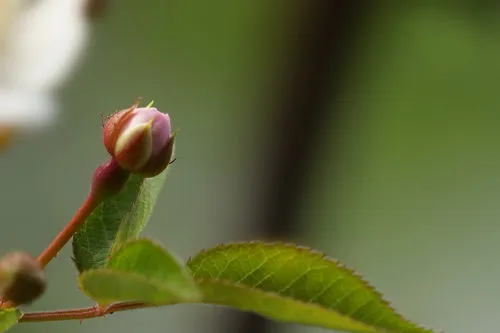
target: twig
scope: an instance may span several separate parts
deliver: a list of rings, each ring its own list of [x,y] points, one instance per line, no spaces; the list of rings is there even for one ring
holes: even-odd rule
[[[95,208],[97,207],[101,200],[100,198],[96,196],[91,192],[82,205],[68,224],[64,228],[54,239],[42,253],[38,258],[38,261],[42,267],[45,267],[58,253],[71,238],[74,234],[83,224],[90,215]]]
[[[159,305],[154,305],[138,302],[122,302],[118,303],[112,304],[104,308],[98,305],[90,307],[73,309],[49,311],[44,311],[25,313],[19,321],[20,323],[25,322],[45,322],[73,320],[81,320],[102,317],[116,312],[146,308],[156,307]]]

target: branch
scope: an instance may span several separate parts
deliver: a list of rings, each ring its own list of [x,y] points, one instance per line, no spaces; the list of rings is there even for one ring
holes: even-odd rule
[[[68,242],[84,223],[98,205],[107,197],[118,194],[125,184],[129,176],[129,172],[122,169],[113,158],[111,158],[99,166],[94,172],[91,189],[89,194],[85,201],[78,210],[72,219],[54,239],[38,258],[38,261],[42,267],[46,266]]]
[[[25,322],[43,322],[56,321],[77,320],[81,320],[93,318],[103,317],[109,314],[116,312],[139,309],[142,308],[150,308],[159,306],[157,305],[152,305],[140,302],[121,302],[112,304],[107,307],[103,307],[96,305],[92,307],[72,309],[65,310],[45,311],[25,313],[19,321],[20,323]]]
[[[100,202],[100,197],[99,199],[91,193],[87,198],[83,204],[72,219],[58,235],[54,239],[38,258],[39,263],[44,268],[58,253],[71,238],[74,234],[83,224]]]

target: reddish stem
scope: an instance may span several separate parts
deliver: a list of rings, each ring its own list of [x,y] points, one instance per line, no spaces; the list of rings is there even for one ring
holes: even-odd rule
[[[56,236],[44,251],[40,255],[37,259],[43,269],[59,252],[68,242],[84,223],[90,215],[103,199],[110,196],[118,194],[122,189],[130,175],[128,171],[121,169],[114,159],[111,158],[99,166],[94,172],[91,189],[90,193],[73,217],[60,233]],[[15,303],[0,297],[0,309],[14,307]]]
[[[19,321],[20,322],[40,322],[55,321],[78,320],[101,317],[115,312],[138,309],[140,308],[155,307],[154,305],[150,305],[138,302],[122,302],[113,304],[105,308],[103,308],[97,305],[92,307],[75,309],[65,310],[47,311],[39,312],[25,313]]]
[[[38,261],[42,267],[45,267],[58,253],[71,238],[74,234],[82,225],[101,201],[102,197],[94,195],[94,191],[91,191],[82,206],[78,210],[71,220],[57,236],[53,240],[38,258]]]
[[[129,176],[129,172],[122,169],[120,167],[113,158],[111,158],[99,166],[95,171],[92,180],[91,190],[85,201],[71,220],[49,245],[38,258],[38,261],[43,268],[51,261],[78,230],[82,226],[93,211],[104,198],[117,194],[121,191]]]

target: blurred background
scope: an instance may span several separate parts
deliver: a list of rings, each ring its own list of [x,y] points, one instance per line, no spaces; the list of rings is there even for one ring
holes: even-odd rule
[[[144,233],[186,258],[201,249],[225,242],[255,239],[291,241],[316,248],[352,267],[374,284],[399,311],[412,320],[444,332],[496,332],[500,310],[499,266],[500,234],[500,9],[496,1],[379,1],[376,5],[354,0],[243,0],[237,1],[123,0],[109,2],[102,12],[98,8],[88,16],[90,38],[77,67],[57,92],[56,98],[60,111],[54,123],[41,131],[16,136],[12,146],[0,156],[1,252],[22,248],[37,256],[71,216],[86,195],[92,171],[107,155],[101,141],[101,116],[131,105],[137,97],[155,101],[157,106],[172,117],[174,126],[181,130],[177,143],[177,160],[151,220]],[[87,321],[18,325],[12,333],[59,332],[207,332],[320,333],[321,329],[268,322],[258,317],[212,306],[183,305],[161,309],[133,311]],[[47,293],[28,309],[35,310],[87,306],[91,304],[78,290],[69,246],[47,268],[50,283]]]

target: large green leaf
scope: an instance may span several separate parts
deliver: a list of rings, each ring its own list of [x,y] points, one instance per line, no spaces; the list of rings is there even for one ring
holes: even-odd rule
[[[154,178],[145,178],[135,175],[131,175],[124,188],[120,193],[105,200],[96,208],[86,222],[73,238],[73,246],[74,260],[79,271],[106,267],[108,260],[112,253],[128,240],[136,238],[147,222],[153,210],[157,198],[166,179],[168,169]]]
[[[137,301],[152,304],[164,304],[178,302],[191,302],[199,300],[200,294],[187,269],[171,254],[149,240],[142,239],[128,242],[115,252],[109,261],[108,267],[85,271],[80,275],[80,287],[88,296],[104,305],[119,301]]]
[[[285,244],[253,242],[223,245],[202,252],[188,261],[188,266],[204,295],[204,302],[234,307],[241,310],[254,312],[276,320],[299,323],[350,332],[373,333],[377,332],[420,333],[429,333],[433,331],[420,327],[397,314],[377,292],[357,275],[334,260],[327,257],[321,253],[304,248]]]
[[[11,309],[6,309],[0,310],[0,333],[6,332],[7,330],[16,324],[21,317],[23,313],[19,310],[14,308],[9,308]]]

